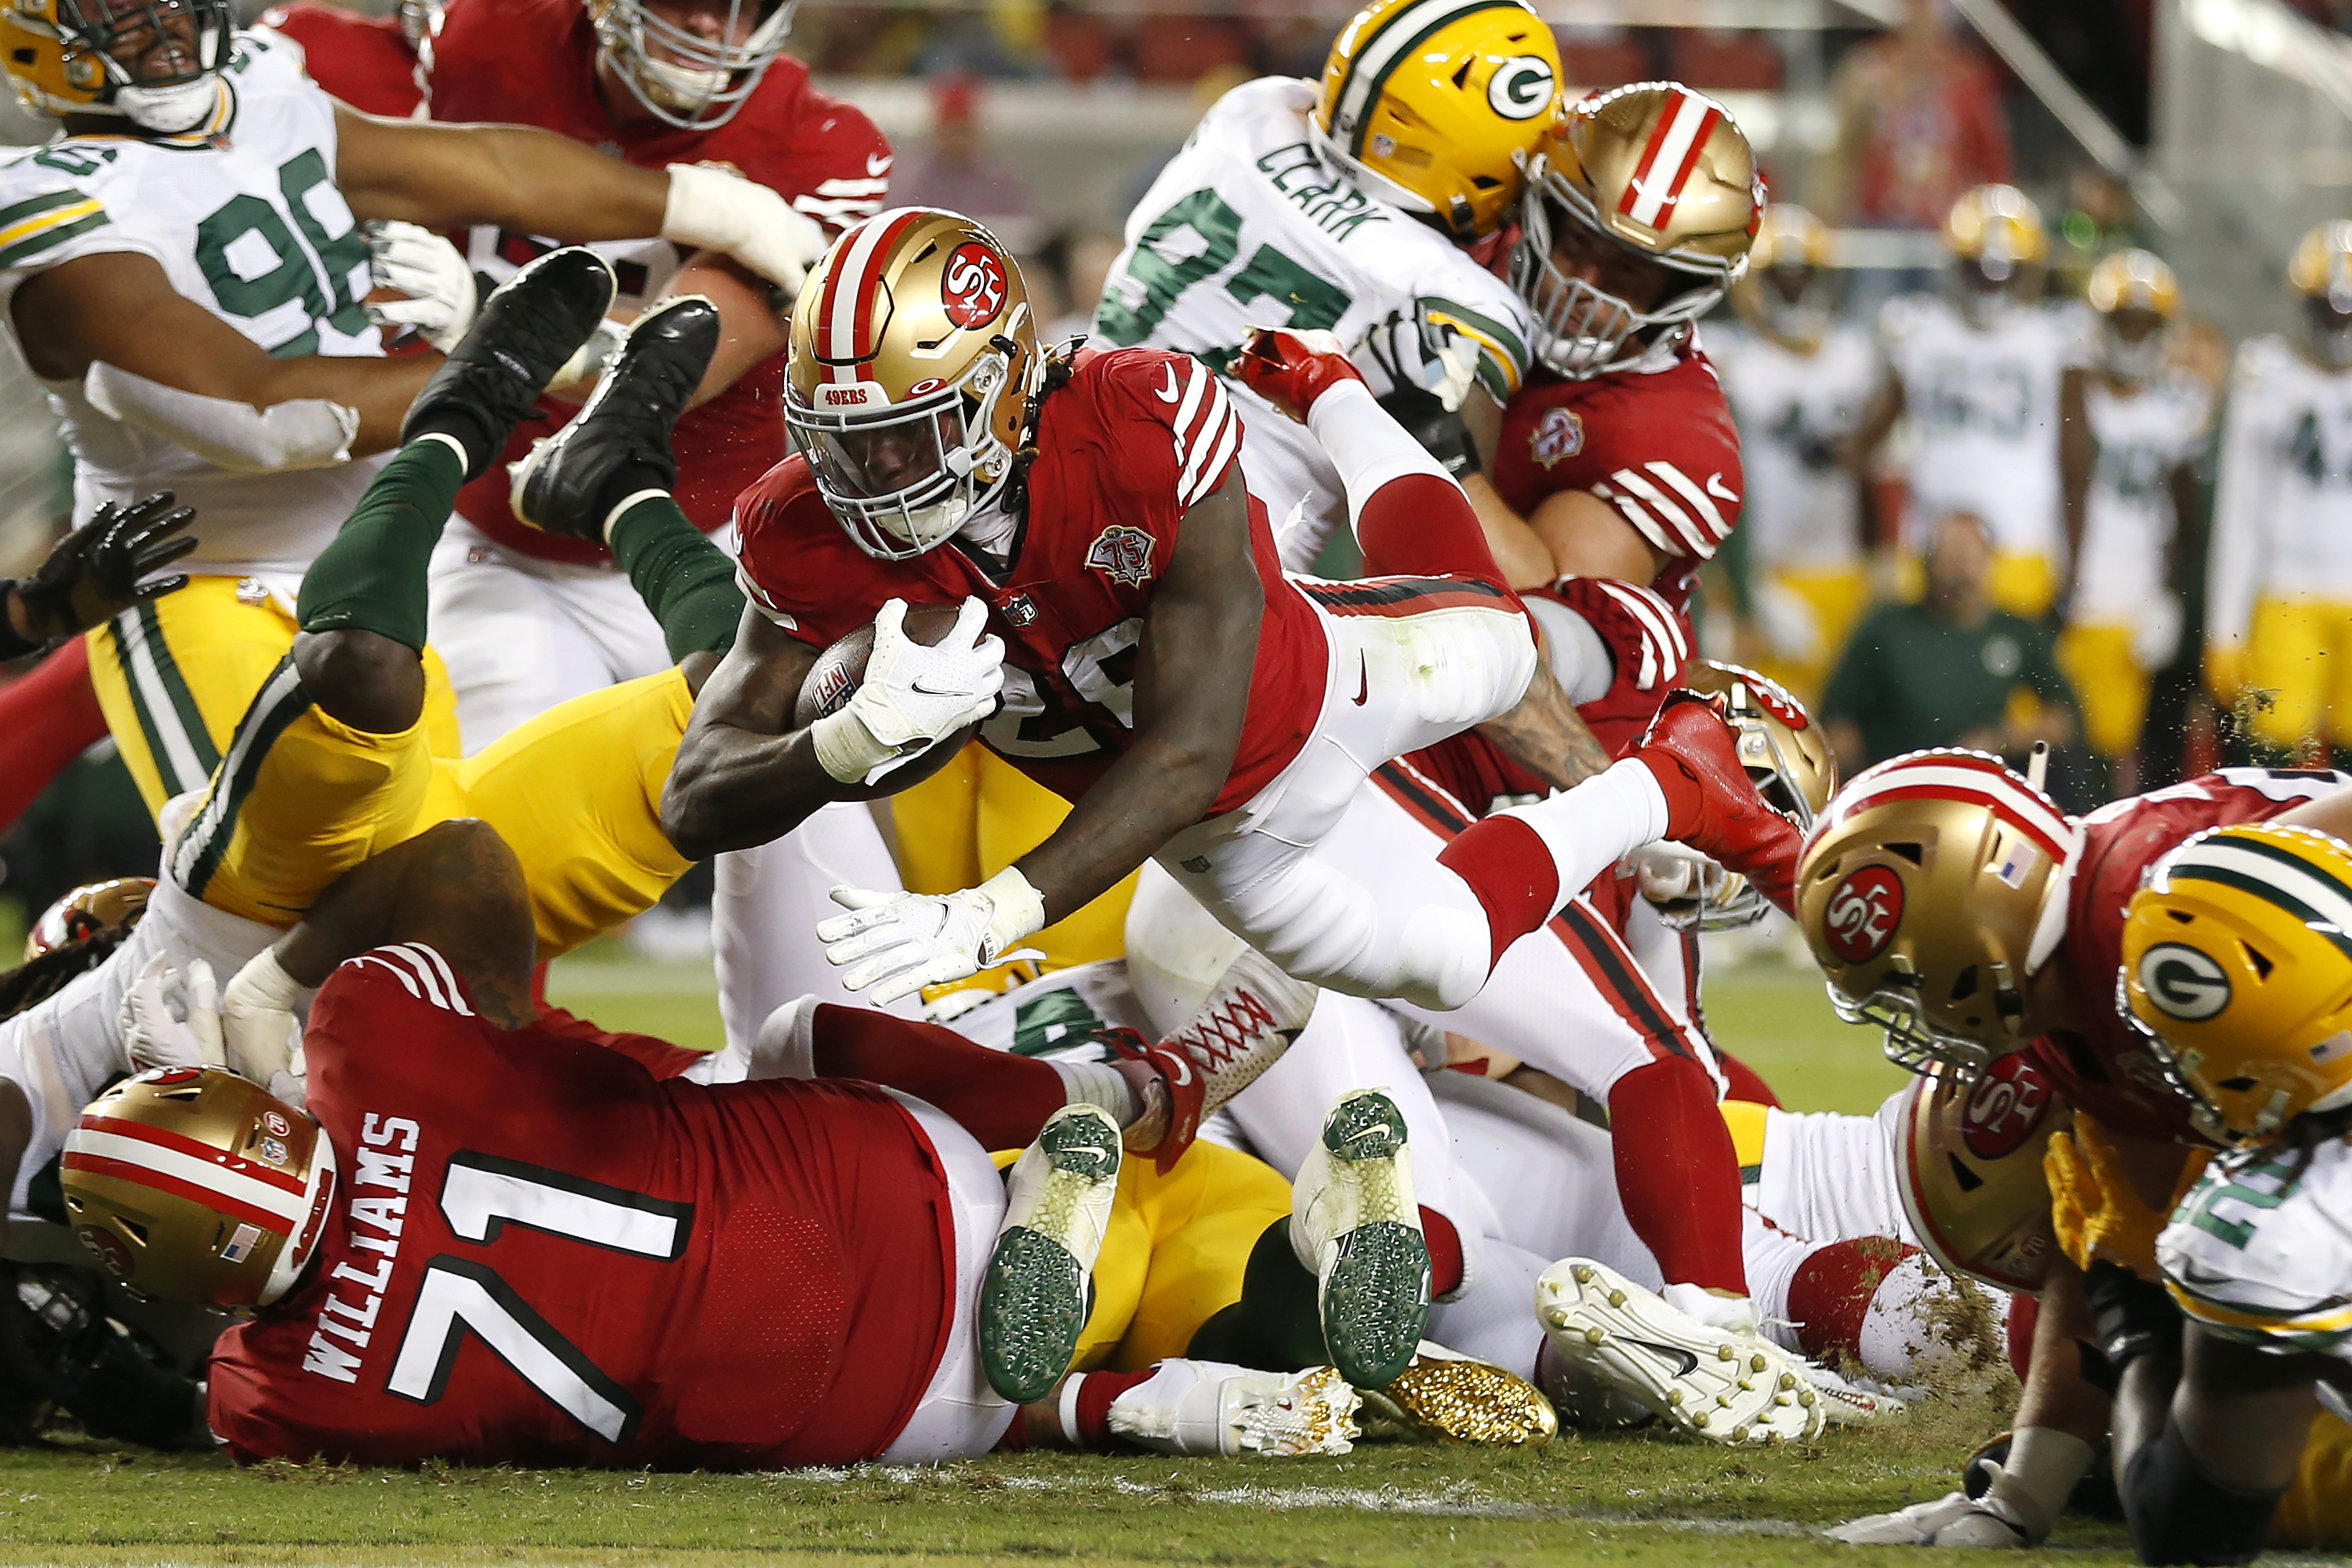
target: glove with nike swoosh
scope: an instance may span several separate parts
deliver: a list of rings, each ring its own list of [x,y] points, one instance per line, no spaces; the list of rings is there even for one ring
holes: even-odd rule
[[[961,980],[1014,956],[1043,956],[1014,945],[1045,925],[1043,900],[1017,868],[1008,868],[979,887],[944,895],[881,892],[835,886],[830,897],[852,912],[819,922],[815,929],[830,963],[850,967],[841,979],[847,990],[870,992],[871,1002],[882,1006],[929,986]]]
[[[812,724],[809,733],[819,762],[830,776],[845,784],[869,782],[880,771],[925,750],[994,711],[1003,683],[1002,638],[980,634],[987,613],[979,599],[966,597],[951,629],[938,644],[926,647],[904,635],[905,600],[888,599],[874,618],[874,642],[864,679],[845,708]]]

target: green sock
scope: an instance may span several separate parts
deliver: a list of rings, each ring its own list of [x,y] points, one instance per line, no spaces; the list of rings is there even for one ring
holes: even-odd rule
[[[306,573],[298,599],[298,622],[305,633],[355,629],[377,633],[421,652],[427,637],[427,567],[464,478],[464,458],[447,438],[425,437],[404,445],[377,475],[354,510]]]
[[[613,553],[663,629],[673,661],[700,650],[724,655],[731,647],[744,605],[732,561],[688,521],[671,496],[658,493],[644,496],[624,510],[606,531]]]

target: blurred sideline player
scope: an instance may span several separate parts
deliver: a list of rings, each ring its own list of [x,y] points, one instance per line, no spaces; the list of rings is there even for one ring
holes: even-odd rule
[[[2108,1428],[2107,1397],[2080,1377],[2071,1339],[2088,1335],[2083,1271],[2100,1256],[2152,1272],[2153,1222],[2135,1230],[2127,1216],[2162,1214],[2203,1142],[2162,1062],[2117,1011],[2126,907],[2151,865],[2193,833],[2220,825],[2273,820],[2336,829],[2352,825],[2352,781],[2340,774],[2230,769],[2070,818],[2032,783],[1982,753],[1931,750],[1878,764],[1846,786],[1808,843],[1800,879],[1800,921],[1842,1016],[1885,1026],[1888,1057],[1913,1071],[1978,1075],[1995,1058],[2021,1049],[2076,1112],[2072,1131],[2053,1142],[2050,1163],[2059,1258],[2042,1285],[2032,1354],[2010,1457],[1984,1498],[1958,1496],[1854,1523],[1848,1540],[1884,1543],[2020,1546],[2039,1543]]]
[[[2304,314],[2300,335],[2294,341],[2276,335],[2251,338],[2238,351],[2221,437],[2208,591],[2208,681],[2225,703],[2259,694],[2246,721],[2254,737],[2267,746],[2326,760],[2316,748],[2352,743],[2352,220],[2318,225],[2303,237],[2289,265],[2288,281]]]
[[[2049,237],[2035,205],[2011,185],[1975,186],[1954,204],[1942,231],[1952,261],[1946,293],[1902,295],[1884,307],[1877,329],[1883,379],[1849,449],[1859,484],[1867,484],[1872,462],[1898,418],[1907,416],[1915,435],[1904,541],[1885,541],[1913,548],[1916,524],[1958,510],[1983,518],[1993,530],[1996,551],[1992,586],[1997,605],[2030,620],[2050,612],[2070,577],[2069,541],[2079,523],[2064,512],[2059,455],[2068,374],[2089,354],[2074,307],[2042,305],[2039,297]]]
[[[1764,655],[1759,668],[1809,704],[1818,704],[1830,670],[1868,599],[1858,486],[1839,455],[1874,385],[1875,360],[1867,331],[1833,313],[1836,282],[1831,271],[1827,227],[1804,208],[1776,203],[1766,209],[1749,256],[1749,272],[1731,292],[1742,326],[1714,335],[1710,349],[1738,426],[1747,488],[1740,528],[1725,550]]]
[[[583,237],[657,228],[721,243],[787,280],[797,277],[815,228],[771,196],[712,170],[662,175],[624,168],[558,138],[513,128],[438,127],[368,118],[339,106],[302,75],[290,48],[265,33],[234,33],[224,6],[208,1],[187,7],[138,7],[87,27],[23,11],[7,14],[6,68],[24,93],[63,121],[66,139],[22,153],[0,170],[0,198],[15,215],[0,260],[9,328],[65,420],[77,457],[77,514],[168,485],[206,518],[191,587],[92,635],[90,667],[110,726],[150,809],[202,782],[225,751],[228,731],[294,635],[291,598],[300,572],[348,513],[380,464],[356,459],[389,447],[407,404],[439,361],[434,353],[383,359],[367,306],[371,258],[359,217],[444,221],[487,212]],[[426,242],[446,266],[413,280],[423,296],[397,308],[454,342],[473,286],[447,246]],[[263,250],[275,260],[250,278],[236,269]],[[235,118],[235,137],[212,135]]]
[[[438,0],[402,0],[391,16],[369,16],[321,0],[293,0],[265,10],[255,25],[291,40],[299,48],[307,74],[331,96],[364,113],[399,119],[414,116],[424,98],[418,68],[419,50],[437,26],[442,7]]]
[[[2097,348],[2083,395],[2090,442],[2063,444],[2067,490],[2084,518],[2078,568],[2058,656],[2082,706],[2084,738],[2110,760],[2121,760],[2138,747],[2153,672],[2169,662],[2179,640],[2183,615],[2171,572],[2180,522],[2196,506],[2195,460],[2209,438],[2214,402],[2205,385],[2172,366],[2170,355],[2180,300],[2175,274],[2161,259],[2144,250],[2127,250],[2104,258],[2091,272],[2084,298],[2099,320]]]

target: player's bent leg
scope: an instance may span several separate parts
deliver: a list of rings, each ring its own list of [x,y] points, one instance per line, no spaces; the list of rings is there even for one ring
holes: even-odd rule
[[[606,652],[564,612],[556,583],[502,556],[493,540],[455,518],[431,559],[429,612],[435,644],[449,668],[465,754],[471,755],[523,722],[568,699],[613,683]],[[612,584],[627,594],[626,584],[614,577]]]
[[[1109,1364],[1129,1371],[1182,1355],[1208,1319],[1241,1300],[1246,1267],[1254,1247],[1269,1226],[1286,1221],[1291,1206],[1290,1184],[1261,1160],[1214,1144],[1198,1142],[1163,1175],[1144,1160],[1130,1161],[1121,1172],[1121,1195],[1148,1239],[1146,1264],[1126,1329]]]
[[[825,962],[823,947],[813,936],[816,921],[839,911],[828,895],[835,885],[888,890],[898,886],[898,872],[866,803],[838,801],[824,807],[782,837],[754,848],[717,856],[712,924],[719,1010],[728,1042],[749,1047],[763,1021],[785,1002],[805,994],[842,1006],[872,1007],[871,999],[841,984],[842,970]],[[877,1009],[909,1020],[922,1017],[921,998],[911,995]]]
[[[2083,623],[2069,626],[2059,640],[2058,660],[2074,689],[2081,707],[2084,738],[2093,748],[2109,759],[2121,757],[2137,747],[2146,713],[2150,680],[2133,655],[2133,629],[2126,625]]]
[[[2263,700],[2256,703],[2248,721],[2256,740],[2292,753],[2320,732],[2327,679],[2324,668],[2327,639],[2320,622],[2324,607],[2306,602],[2263,598],[2254,607],[2248,640],[2248,680]]]

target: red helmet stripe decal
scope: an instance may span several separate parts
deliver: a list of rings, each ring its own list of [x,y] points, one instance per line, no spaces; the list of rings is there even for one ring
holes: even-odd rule
[[[1674,91],[1670,107],[1661,113],[1633,174],[1618,203],[1618,211],[1636,222],[1657,230],[1664,227],[1711,134],[1723,117],[1721,110],[1708,100],[1678,89]]]
[[[227,1173],[252,1179],[298,1195],[305,1190],[304,1181],[279,1167],[230,1154],[215,1146],[174,1131],[121,1118],[85,1114],[78,1122],[79,1131],[100,1132],[147,1142],[190,1156]]]
[[[163,1173],[145,1163],[70,1152],[62,1157],[61,1168],[98,1176],[111,1176],[195,1203],[230,1218],[247,1222],[275,1235],[289,1235],[301,1215],[262,1208],[231,1196],[215,1188]]]
[[[882,267],[898,237],[926,216],[919,208],[871,218],[852,231],[827,279],[824,297],[816,302],[818,355],[831,382],[848,383],[872,378],[870,361],[875,352],[875,304],[880,290]]]
[[[1862,774],[1839,797],[1830,816],[1841,821],[1862,810],[1896,800],[1927,799],[1969,803],[1986,807],[2006,826],[2025,837],[2054,862],[2063,864],[2079,840],[2079,829],[2053,801],[1994,760],[1962,753],[1935,752],[1893,762]]]

